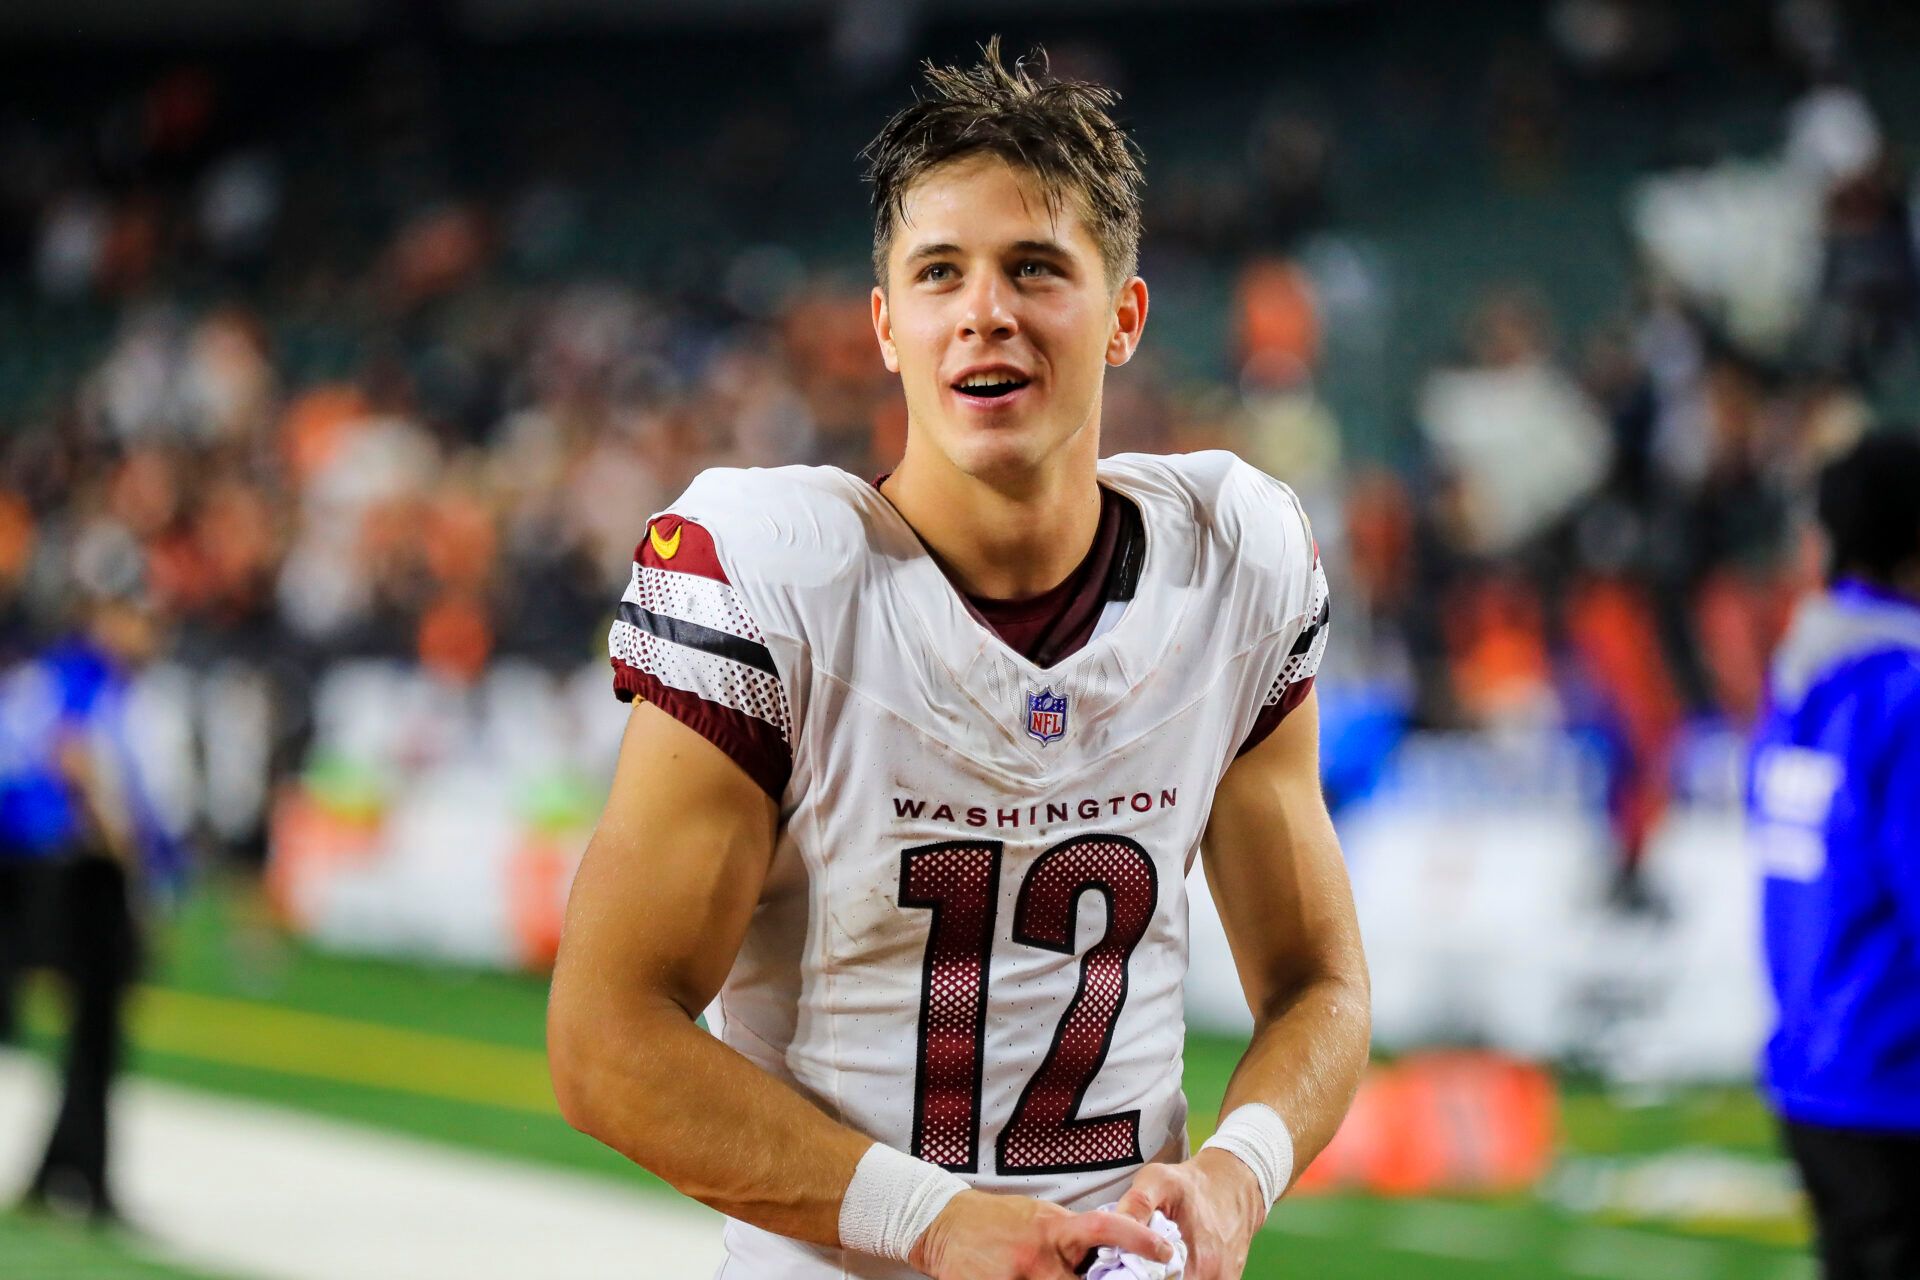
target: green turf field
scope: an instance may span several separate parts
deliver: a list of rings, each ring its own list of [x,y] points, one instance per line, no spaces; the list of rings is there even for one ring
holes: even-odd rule
[[[545,984],[535,979],[331,956],[282,941],[243,920],[233,897],[209,892],[195,899],[159,941],[153,977],[135,1005],[133,1069],[156,1078],[283,1105],[669,1191],[647,1174],[565,1126],[550,1101],[542,1049]],[[1749,1089],[1729,1086],[1623,1100],[1575,1082],[1564,1091],[1562,1165],[1541,1195],[1494,1200],[1303,1197],[1283,1202],[1257,1245],[1247,1276],[1492,1278],[1615,1277],[1625,1280],[1801,1280],[1811,1276],[1798,1209],[1753,1213],[1738,1190],[1783,1179],[1765,1112]],[[189,1274],[138,1261],[138,1240],[95,1238],[64,1223],[0,1216],[0,1276],[177,1277]],[[1197,1132],[1210,1130],[1239,1047],[1229,1040],[1197,1036],[1188,1043],[1187,1082]],[[31,1006],[35,1041],[45,1046],[57,1017],[44,990]],[[1705,1180],[1734,1189],[1718,1199],[1694,1191]]]
[[[216,1280],[206,1273],[167,1266],[142,1256],[142,1244],[136,1235],[98,1231],[88,1227],[35,1214],[0,1212],[0,1274],[11,1280]]]

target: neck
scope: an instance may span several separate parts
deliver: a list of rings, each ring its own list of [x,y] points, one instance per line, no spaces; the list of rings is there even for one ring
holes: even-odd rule
[[[992,599],[1016,600],[1036,596],[1062,583],[1088,554],[1097,532],[1101,507],[1097,478],[1097,433],[1085,432],[1044,467],[1015,476],[990,480],[961,472],[936,449],[916,446],[917,438],[912,432],[901,464],[886,480],[881,489],[965,594]]]

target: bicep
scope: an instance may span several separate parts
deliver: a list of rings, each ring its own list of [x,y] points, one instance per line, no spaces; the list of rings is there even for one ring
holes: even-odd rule
[[[609,799],[574,881],[554,979],[556,1015],[570,1005],[600,1006],[603,1002],[655,997],[671,1000],[696,1017],[717,992],[736,957],[769,868],[777,824],[776,802],[730,758],[707,739],[650,703],[636,703],[625,733]]]
[[[1204,868],[1250,1004],[1257,1015],[1270,999],[1284,996],[1304,982],[1327,976],[1364,980],[1364,966],[1349,880],[1318,777],[1318,697],[1310,694],[1268,737],[1231,764],[1216,791],[1205,838]]]

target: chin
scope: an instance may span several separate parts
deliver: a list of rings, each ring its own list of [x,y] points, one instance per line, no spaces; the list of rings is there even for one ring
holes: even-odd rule
[[[1029,473],[1041,465],[1049,451],[1037,433],[1012,429],[1002,429],[993,433],[983,433],[976,430],[966,433],[970,437],[957,441],[948,454],[958,470],[979,479],[989,481],[1002,480]]]

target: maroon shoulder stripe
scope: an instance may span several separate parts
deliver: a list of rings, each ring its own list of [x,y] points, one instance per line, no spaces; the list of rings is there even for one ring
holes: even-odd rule
[[[792,767],[791,751],[776,728],[765,721],[711,701],[691,692],[666,685],[654,676],[617,659],[613,659],[615,693],[624,703],[639,698],[654,704],[706,738],[726,754],[777,802],[782,795]]]

